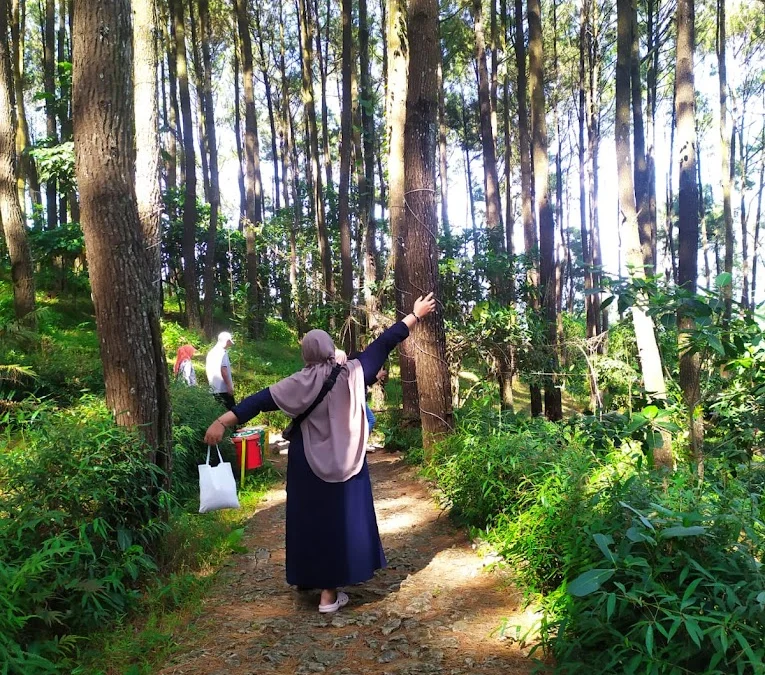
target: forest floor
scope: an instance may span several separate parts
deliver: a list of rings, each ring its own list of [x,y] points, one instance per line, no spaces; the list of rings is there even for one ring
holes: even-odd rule
[[[506,636],[530,625],[534,617],[523,608],[521,596],[507,575],[475,551],[464,530],[456,527],[436,504],[425,483],[416,474],[416,469],[405,464],[400,454],[379,451],[368,455],[380,532],[389,565],[366,584],[346,588],[351,603],[333,615],[318,614],[318,592],[300,592],[286,584],[284,534],[286,493],[282,484],[269,491],[248,524],[243,542],[248,552],[232,556],[212,587],[197,616],[175,635],[177,643],[172,659],[159,671],[161,675],[301,675],[309,672],[336,675],[523,675],[533,672],[533,663],[526,648]],[[286,466],[286,455],[277,455],[272,461],[282,471]]]

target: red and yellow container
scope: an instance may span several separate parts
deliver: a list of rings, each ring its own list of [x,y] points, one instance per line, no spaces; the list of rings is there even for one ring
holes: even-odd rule
[[[250,471],[262,466],[264,450],[267,446],[268,438],[268,433],[266,428],[262,427],[248,427],[239,430],[232,436],[232,440],[235,446],[237,463],[240,469],[240,475],[243,480],[246,471]]]

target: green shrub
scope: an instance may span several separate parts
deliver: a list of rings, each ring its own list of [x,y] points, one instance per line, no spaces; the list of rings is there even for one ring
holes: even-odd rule
[[[49,657],[60,649],[60,640],[69,634],[89,631],[125,612],[138,599],[138,579],[157,568],[150,553],[166,529],[156,516],[162,476],[157,467],[148,461],[146,452],[136,435],[115,426],[103,404],[88,399],[67,411],[41,413],[12,444],[0,442],[0,545],[4,553],[0,571],[0,654],[7,654],[10,673],[54,672],[37,658]]]
[[[692,510],[680,513],[655,503],[642,510],[620,501],[625,524],[621,529],[591,535],[600,552],[600,559],[568,584],[569,606],[564,618],[550,629],[558,635],[551,641],[559,673],[696,673],[710,675],[762,673],[765,668],[765,646],[761,640],[765,626],[765,578],[759,561],[763,543],[745,503],[728,503],[722,511],[713,511],[704,499],[697,499]]]
[[[552,461],[571,440],[570,434],[563,433],[560,427],[538,418],[526,421],[521,418],[513,418],[516,428],[512,431],[473,419],[462,423],[461,432],[450,437],[439,446],[432,459],[429,471],[437,483],[445,502],[463,522],[480,528],[493,524],[501,514],[512,513],[528,486],[526,482],[528,474],[538,471],[538,467]]]

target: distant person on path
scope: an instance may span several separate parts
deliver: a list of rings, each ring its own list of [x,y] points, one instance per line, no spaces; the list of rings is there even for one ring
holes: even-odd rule
[[[187,386],[197,386],[197,380],[192,360],[193,355],[197,352],[196,348],[189,343],[178,348],[174,368],[174,374],[177,380],[183,380]]]
[[[234,391],[230,362],[227,349],[234,345],[232,335],[228,332],[222,332],[218,336],[216,345],[208,352],[206,359],[206,372],[209,385],[215,397],[223,403],[229,411],[235,406]]]
[[[368,581],[386,562],[377,526],[366,454],[369,427],[365,411],[365,387],[373,383],[390,352],[409,335],[411,327],[434,310],[436,303],[431,294],[416,299],[412,312],[384,332],[354,360],[348,361],[340,370],[334,386],[296,430],[288,452],[286,526],[286,574],[288,583],[299,587],[321,589],[319,613],[332,613],[346,605],[349,597],[337,587]],[[280,409],[294,419],[314,402],[335,365],[335,350],[331,337],[322,330],[311,330],[302,339],[302,354],[305,366],[301,371],[249,397],[214,421],[206,431],[205,442],[212,445],[220,442],[227,427],[245,423],[259,413]]]

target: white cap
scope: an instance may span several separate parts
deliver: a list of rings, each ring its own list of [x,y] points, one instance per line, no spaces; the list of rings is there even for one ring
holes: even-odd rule
[[[218,336],[217,340],[218,344],[226,344],[230,341],[233,345],[234,342],[231,333],[227,332],[221,332]]]

